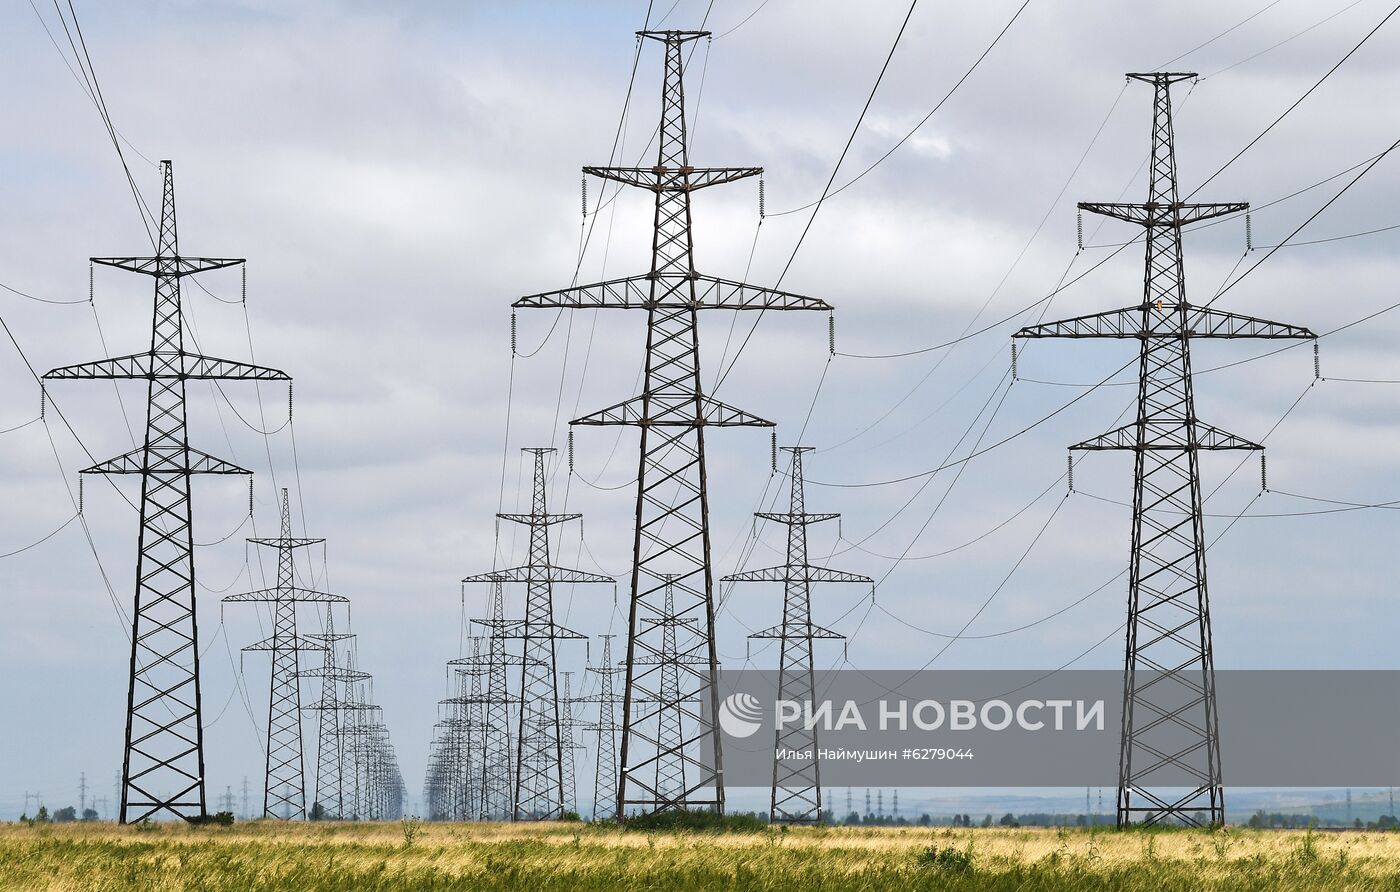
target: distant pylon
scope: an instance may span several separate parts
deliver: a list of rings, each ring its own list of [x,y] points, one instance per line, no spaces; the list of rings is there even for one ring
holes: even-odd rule
[[[688,160],[683,79],[683,45],[710,35],[707,31],[641,31],[640,37],[663,43],[665,55],[657,163],[649,168],[585,167],[583,172],[654,193],[654,227],[650,270],[643,275],[523,297],[514,303],[515,308],[638,309],[648,312],[643,389],[640,395],[570,422],[581,425],[628,425],[641,427],[629,612],[618,813],[700,808],[723,812],[724,801],[722,756],[715,716],[718,710],[713,591],[704,432],[707,426],[773,426],[770,422],[707,396],[701,384],[698,311],[708,309],[772,311],[832,309],[825,301],[700,274],[694,265],[690,199],[696,190],[762,174],[762,168],[694,168]],[[679,749],[658,746],[662,727],[674,727],[678,715],[664,713],[674,699],[661,696],[662,663],[637,673],[638,657],[654,657],[660,652],[663,627],[647,621],[660,611],[663,587],[673,587],[680,613],[696,620],[696,631],[682,672],[685,695],[680,702],[708,702],[708,714],[687,707],[680,717],[685,728]],[[660,761],[682,760],[687,786],[665,795],[654,787]]]
[[[282,371],[190,353],[185,348],[180,286],[181,277],[242,264],[244,260],[183,256],[179,254],[171,161],[162,161],[163,184],[157,256],[92,258],[90,262],[152,276],[156,286],[150,351],[53,369],[43,379],[140,379],[148,381],[146,432],[143,445],[125,454],[82,470],[82,474],[133,474],[141,476],[140,522],[119,822],[140,821],[162,812],[187,819],[207,814],[192,525],[191,478],[194,474],[251,475],[250,471],[189,446],[185,389],[189,379],[291,381]]]
[[[318,714],[317,763],[315,797],[313,801],[320,804],[326,819],[342,819],[346,816],[345,757],[341,744],[341,712],[343,701],[342,691],[351,683],[368,679],[368,674],[350,668],[339,661],[339,643],[355,638],[352,633],[336,633],[332,608],[328,603],[326,609],[325,632],[305,635],[324,647],[322,667],[299,672],[300,677],[316,677],[320,679],[320,695],[316,705],[307,708]]]
[[[588,700],[598,705],[598,718],[596,722],[585,725],[585,729],[595,732],[596,752],[593,805],[593,820],[598,821],[616,818],[618,770],[617,736],[621,728],[617,718],[622,699],[615,694],[614,678],[624,670],[613,662],[611,645],[614,635],[606,634],[602,638],[602,655],[599,665],[587,667],[587,671],[597,674],[599,678],[598,694]]]
[[[1133,422],[1070,448],[1078,450],[1131,450],[1135,456],[1132,545],[1130,565],[1122,731],[1116,824],[1171,822],[1192,825],[1225,821],[1198,457],[1200,450],[1262,450],[1262,446],[1199,421],[1196,417],[1189,344],[1192,338],[1313,339],[1308,329],[1189,304],[1186,298],[1181,231],[1191,223],[1246,211],[1248,203],[1187,204],[1179,198],[1169,86],[1195,74],[1159,72],[1126,75],[1155,87],[1148,199],[1145,203],[1080,203],[1078,208],[1140,225],[1145,229],[1146,255],[1143,301],[1136,306],[1023,328],[1015,338],[1113,338],[1139,341],[1138,415]]]
[[[293,550],[325,542],[319,538],[299,538],[292,535],[288,490],[284,487],[281,491],[281,535],[277,538],[249,538],[249,543],[276,548],[278,552],[278,571],[276,587],[227,596],[225,602],[270,602],[274,608],[273,633],[271,637],[246,647],[244,651],[266,651],[271,653],[272,661],[267,732],[264,817],[288,820],[306,817],[306,805],[298,653],[303,650],[323,651],[327,645],[297,634],[296,607],[298,603],[346,603],[345,597],[296,587]]]
[[[577,814],[578,808],[576,774],[576,752],[580,747],[575,732],[577,727],[573,711],[575,701],[572,694],[572,672],[565,671],[560,673],[562,677],[562,693],[560,701],[562,752],[562,767],[565,811]]]
[[[580,514],[548,514],[546,502],[545,456],[555,450],[551,448],[529,448],[521,450],[534,457],[532,510],[530,514],[499,514],[500,518],[530,527],[529,558],[525,566],[475,575],[462,581],[494,583],[517,582],[527,584],[525,619],[509,628],[505,637],[522,639],[520,705],[515,766],[516,772],[512,818],[518,820],[559,819],[564,813],[563,742],[558,688],[557,642],[585,637],[554,622],[553,583],[615,583],[610,577],[554,566],[550,559],[548,528],[552,525],[581,518]]]
[[[767,581],[784,583],[783,619],[780,624],[753,634],[751,638],[781,640],[778,681],[779,701],[814,704],[813,641],[817,639],[840,639],[845,636],[811,622],[811,588],[813,583],[838,582],[874,584],[870,577],[810,565],[808,558],[806,526],[840,517],[836,513],[806,514],[803,457],[811,447],[783,447],[790,455],[790,508],[788,513],[756,513],[759,518],[784,524],[788,527],[786,563],[782,566],[737,573],[724,577],[723,582]],[[779,728],[776,733],[770,806],[771,821],[778,823],[814,823],[821,819],[822,801],[816,727],[797,721]],[[812,758],[795,757],[803,752],[812,754]]]
[[[483,750],[480,770],[481,808],[476,818],[480,820],[504,820],[510,818],[514,800],[515,754],[511,721],[513,704],[509,687],[508,668],[512,661],[506,648],[508,628],[505,613],[503,582],[495,581],[491,587],[491,604],[488,618],[476,621],[488,628],[485,685],[483,701]]]

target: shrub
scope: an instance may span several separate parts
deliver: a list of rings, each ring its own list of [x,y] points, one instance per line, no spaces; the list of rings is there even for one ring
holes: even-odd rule
[[[918,855],[916,863],[920,868],[935,869],[951,873],[966,874],[972,872],[973,866],[973,856],[971,850],[961,850],[949,847],[940,849],[935,846],[928,846]]]

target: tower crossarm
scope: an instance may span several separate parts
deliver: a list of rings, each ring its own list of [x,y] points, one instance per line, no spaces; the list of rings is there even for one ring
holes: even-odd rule
[[[192,447],[171,444],[140,448],[81,470],[81,474],[196,474],[251,475],[252,471],[215,457]]]
[[[546,565],[533,567],[525,566],[492,571],[463,578],[463,583],[500,582],[528,583],[533,582],[546,582],[570,584],[579,583],[616,583],[614,578],[579,570]]]
[[[176,255],[165,255],[156,257],[91,257],[90,262],[97,264],[153,276],[179,277],[236,266],[246,262],[244,258],[187,257]]]
[[[681,392],[657,391],[648,399],[640,396],[631,398],[602,410],[571,420],[572,425],[603,426],[625,425],[647,427],[774,427],[773,422],[707,396]]]
[[[279,370],[236,361],[182,352],[157,351],[123,356],[55,368],[42,375],[45,380],[70,379],[135,379],[158,380],[204,379],[285,381],[291,380],[287,374]]]
[[[500,625],[497,632],[498,636],[505,639],[515,639],[532,638],[540,636],[551,637],[561,640],[586,640],[587,636],[576,631],[554,623],[545,623],[531,624],[533,628],[526,630],[527,620],[510,620]]]
[[[825,300],[691,272],[678,274],[670,273],[646,274],[521,297],[512,306],[517,308],[615,309],[784,310],[831,311],[834,307]],[[691,279],[694,287],[653,287],[653,281],[660,280],[680,283]]]
[[[581,519],[582,513],[552,514],[537,515],[513,513],[500,513],[496,516],[501,519],[526,525],[537,524],[546,526],[569,521]]]
[[[254,544],[273,547],[297,548],[324,543],[325,538],[310,538],[288,537],[286,538],[250,538],[246,540]]]
[[[858,574],[810,565],[785,566],[787,565],[730,574],[722,578],[722,582],[751,582],[756,581],[779,582],[818,582],[873,583],[870,577]]]
[[[1307,340],[1317,338],[1311,329],[1207,307],[1195,307],[1188,305],[1184,308],[1185,324],[1181,323],[1182,307],[1163,304],[1129,307],[1021,328],[1013,337],[1022,339],[1045,338],[1108,338],[1129,339],[1230,338],[1281,339]]]
[[[796,524],[805,525],[840,518],[840,513],[783,513],[755,512],[755,516],[759,518],[789,525]]]
[[[222,600],[227,603],[240,602],[274,602],[286,600],[298,602],[347,603],[349,599],[343,596],[292,587],[293,588],[274,588],[258,590],[226,596]]]
[[[705,187],[727,183],[763,174],[763,167],[721,167],[699,168],[688,166],[671,167],[658,165],[653,167],[602,167],[584,166],[583,173],[656,192],[692,192]]]
[[[318,667],[313,669],[303,670],[296,673],[298,677],[314,677],[327,679],[335,681],[348,682],[365,681],[371,677],[371,673],[340,667]],[[307,635],[302,638],[315,638],[316,636]],[[306,707],[311,710],[319,707]]]
[[[1263,446],[1199,421],[1185,426],[1178,420],[1161,420],[1149,419],[1141,423],[1131,423],[1072,446],[1071,450],[1092,451],[1122,450],[1174,451],[1195,450],[1230,450],[1253,451],[1263,450]]]
[[[309,651],[320,652],[326,649],[325,645],[301,635],[291,636],[283,635],[278,641],[270,637],[246,646],[241,649],[246,652],[256,652],[284,650]]]
[[[1248,202],[1210,203],[1112,203],[1082,202],[1077,205],[1081,210],[1126,221],[1148,227],[1180,228],[1197,222],[1247,211],[1249,206]]]
[[[754,639],[777,639],[782,640],[791,638],[795,635],[815,639],[845,639],[845,635],[815,624],[809,623],[804,626],[794,626],[780,624],[751,634],[747,637]]]

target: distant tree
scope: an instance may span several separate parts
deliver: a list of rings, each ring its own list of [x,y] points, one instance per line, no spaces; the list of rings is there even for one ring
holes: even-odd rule
[[[80,819],[86,822],[96,821],[100,818],[98,813],[95,809],[89,808],[85,808]]]
[[[919,819],[919,824],[926,827],[932,825],[932,817],[927,813],[923,813]]]
[[[999,824],[1006,827],[1019,827],[1020,825],[1013,814],[1007,813],[1000,819]]]
[[[964,813],[962,816],[962,826],[967,827],[971,827],[972,825],[970,815]]]
[[[993,818],[991,814],[987,814],[984,818],[981,824],[981,827],[988,828],[993,826]]]
[[[50,816],[46,806],[40,805],[40,806],[33,821],[37,823],[47,823],[51,821]]]
[[[843,823],[847,825],[858,825],[861,821],[860,816],[857,812],[852,811],[844,819]]]
[[[326,810],[322,804],[318,801],[314,803],[310,812],[310,820],[324,820],[326,815]]]
[[[68,806],[60,809],[53,813],[53,821],[57,823],[63,823],[75,821],[77,819],[76,808],[72,806]]]

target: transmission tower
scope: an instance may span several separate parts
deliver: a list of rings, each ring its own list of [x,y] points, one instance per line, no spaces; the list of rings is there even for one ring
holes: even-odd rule
[[[813,451],[810,447],[783,447],[790,455],[790,510],[786,514],[757,512],[756,517],[788,525],[787,562],[782,566],[738,573],[724,577],[723,582],[767,581],[784,583],[783,619],[780,625],[752,634],[750,638],[779,640],[781,649],[778,680],[778,700],[811,704],[815,699],[813,664],[813,641],[817,639],[839,639],[845,636],[811,622],[811,584],[821,582],[874,583],[869,577],[811,565],[808,560],[807,525],[840,517],[834,513],[810,514],[805,512],[803,454]],[[822,804],[818,760],[784,757],[783,752],[817,752],[817,728],[807,728],[803,722],[776,730],[770,815],[774,823],[814,823],[820,821]]]
[[[599,691],[594,697],[585,699],[598,705],[598,721],[584,725],[585,730],[593,731],[596,736],[596,757],[594,781],[593,816],[594,821],[616,818],[618,770],[617,736],[621,729],[617,714],[622,699],[615,694],[614,677],[625,671],[612,661],[612,634],[603,635],[602,657],[599,666],[588,666],[586,670],[599,676]]]
[[[1070,448],[1074,450],[1132,450],[1135,457],[1132,546],[1130,563],[1123,716],[1116,823],[1121,827],[1134,822],[1200,824],[1199,811],[1211,822],[1224,822],[1224,811],[1198,459],[1199,450],[1260,450],[1264,447],[1197,420],[1194,403],[1189,341],[1194,338],[1314,339],[1309,329],[1236,314],[1187,302],[1182,251],[1182,231],[1188,224],[1247,211],[1247,203],[1195,204],[1180,201],[1174,152],[1170,85],[1196,76],[1192,73],[1129,73],[1128,78],[1152,84],[1155,90],[1148,200],[1144,203],[1079,203],[1079,209],[1141,225],[1145,231],[1146,255],[1143,300],[1136,306],[1023,328],[1016,338],[1136,338],[1140,343],[1137,415],[1133,422]],[[1181,776],[1191,777],[1192,785],[1182,794]]]
[[[178,247],[172,165],[162,160],[163,190],[157,256],[90,258],[93,263],[152,276],[156,282],[150,351],[53,369],[43,379],[141,379],[149,382],[144,443],[126,454],[82,470],[82,474],[135,474],[141,477],[140,524],[119,822],[139,821],[162,812],[185,819],[207,814],[192,529],[191,478],[194,474],[249,475],[253,472],[190,447],[188,440],[185,385],[189,379],[291,381],[282,371],[187,352],[179,286],[184,276],[236,266],[244,260],[181,256]]]
[[[321,818],[342,820],[345,816],[345,757],[341,745],[341,728],[342,710],[345,700],[341,693],[352,683],[369,679],[369,674],[339,664],[337,649],[341,643],[355,639],[354,633],[336,633],[331,605],[326,606],[325,632],[304,635],[324,647],[322,667],[300,671],[299,677],[320,678],[320,695],[316,704],[306,708],[317,713],[317,765],[314,802],[322,806]]]
[[[563,744],[563,753],[562,766],[565,812],[578,813],[576,774],[576,750],[583,748],[577,741],[575,731],[577,727],[573,711],[574,705],[577,701],[572,697],[572,672],[560,672],[562,676],[562,695],[560,699],[561,723],[561,736]]]
[[[274,616],[272,637],[243,648],[250,652],[270,652],[272,660],[267,733],[264,817],[285,819],[306,818],[306,807],[298,653],[304,650],[323,651],[326,645],[297,634],[296,607],[298,603],[347,603],[344,597],[300,588],[295,585],[294,549],[323,543],[325,539],[293,537],[288,490],[282,487],[280,495],[281,535],[277,538],[249,538],[251,544],[276,548],[278,553],[278,574],[275,588],[258,590],[224,597],[224,602],[272,603]]]
[[[581,518],[580,514],[548,514],[546,503],[545,456],[555,450],[548,448],[528,448],[523,450],[534,457],[532,510],[530,514],[499,514],[499,518],[526,525],[530,528],[529,559],[525,566],[467,577],[465,583],[526,583],[527,591],[525,619],[504,630],[505,637],[522,639],[521,682],[513,818],[530,820],[557,819],[564,813],[563,740],[557,676],[557,642],[585,637],[554,622],[553,583],[615,583],[610,577],[554,566],[550,560],[548,529],[551,525]]]
[[[488,628],[483,723],[483,742],[480,787],[482,792],[481,811],[476,817],[482,820],[504,820],[510,817],[513,806],[513,780],[515,776],[511,711],[513,703],[510,693],[508,675],[512,659],[506,648],[507,622],[505,618],[504,587],[502,582],[496,581],[491,586],[491,605],[488,618],[476,622]]]
[[[648,312],[643,393],[570,423],[584,425],[633,425],[641,428],[624,699],[618,815],[632,805],[649,812],[677,808],[705,808],[723,812],[724,792],[718,728],[713,719],[718,706],[704,429],[709,426],[773,426],[770,422],[705,395],[701,384],[698,310],[832,310],[824,301],[700,274],[694,268],[690,197],[699,189],[761,174],[762,168],[694,168],[689,163],[685,118],[682,55],[684,44],[710,35],[703,31],[650,31],[639,35],[664,44],[665,56],[657,164],[650,168],[584,167],[584,173],[654,192],[654,230],[650,271],[642,275],[524,297],[513,305],[521,308],[640,309]],[[709,702],[709,718],[691,714],[679,750],[659,746],[661,728],[676,724],[659,690],[663,665],[638,663],[638,657],[659,655],[661,627],[643,620],[658,613],[667,575],[681,598],[680,611],[697,619],[697,632],[684,669],[687,698]],[[653,786],[659,760],[680,758],[686,765],[687,787],[664,795]]]

